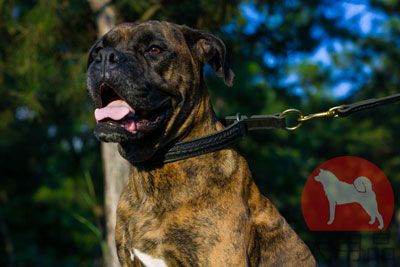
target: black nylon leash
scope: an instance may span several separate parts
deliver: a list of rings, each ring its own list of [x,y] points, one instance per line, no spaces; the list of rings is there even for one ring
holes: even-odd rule
[[[335,118],[340,117],[345,117],[356,112],[361,111],[367,109],[374,108],[379,106],[396,102],[400,100],[400,94],[395,94],[395,95],[379,98],[374,98],[350,104],[346,104],[330,108],[328,111],[306,115],[305,115],[300,111],[296,109],[289,109],[282,112],[280,116],[284,117],[288,114],[293,113],[297,114],[299,116],[297,125],[293,127],[287,127],[286,130],[295,130],[299,128],[302,124],[304,122],[314,118],[321,117],[331,117]]]
[[[400,94],[396,94],[396,95],[389,96],[377,99],[375,98],[370,99],[358,102],[352,104],[344,105],[340,106],[343,108],[336,110],[336,112],[339,117],[344,117],[356,112],[367,109],[372,108],[374,108],[383,105],[393,103],[397,101],[400,101]]]
[[[220,119],[221,123],[228,127],[220,131],[204,136],[186,141],[173,144],[166,147],[157,152],[152,158],[146,161],[134,164],[144,166],[159,165],[184,159],[216,151],[226,147],[230,145],[245,135],[249,131],[273,129],[279,129],[294,130],[299,128],[303,122],[318,117],[345,117],[356,112],[400,101],[400,94],[380,98],[375,98],[362,101],[351,104],[342,105],[334,107],[325,112],[311,114],[304,116],[301,111],[294,109],[288,109],[279,114],[269,115],[239,116],[230,116]],[[286,114],[295,113],[299,116],[297,125],[293,127],[286,127]]]

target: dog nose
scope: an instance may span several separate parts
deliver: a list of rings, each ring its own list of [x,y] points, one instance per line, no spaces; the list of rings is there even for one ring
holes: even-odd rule
[[[113,48],[102,48],[98,53],[95,59],[97,63],[103,63],[103,65],[112,65],[123,62],[125,59],[125,58],[124,54],[117,50]]]

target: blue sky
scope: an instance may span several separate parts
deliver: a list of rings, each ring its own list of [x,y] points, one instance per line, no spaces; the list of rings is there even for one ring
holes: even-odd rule
[[[358,89],[366,82],[373,72],[373,68],[367,65],[363,66],[361,73],[351,73],[346,69],[335,65],[331,55],[333,53],[341,55],[352,51],[356,47],[349,41],[345,41],[332,38],[319,26],[315,25],[312,29],[311,34],[313,38],[321,41],[315,50],[307,54],[298,52],[291,55],[287,63],[288,72],[286,77],[282,77],[281,82],[285,85],[291,85],[293,89],[293,94],[303,94],[303,89],[297,84],[300,78],[296,71],[296,66],[302,62],[307,61],[317,64],[323,69],[333,69],[332,83],[329,91],[332,96],[338,99],[346,97],[354,90]],[[380,11],[372,8],[367,0],[353,1],[348,1],[338,0],[336,1],[321,1],[318,12],[327,18],[332,19],[337,19],[338,23],[337,26],[345,28],[359,36],[359,38],[365,38],[369,36],[382,37],[386,35],[384,24],[388,19],[387,15]],[[258,26],[262,24],[266,25],[270,29],[278,29],[282,19],[279,15],[269,13],[267,9],[258,10],[253,2],[248,2],[240,5],[240,10],[242,14],[246,19],[247,23],[243,29],[244,34],[250,34],[254,33]],[[266,52],[263,58],[266,65],[273,68],[277,63],[277,59],[273,53]],[[290,3],[296,5],[301,4],[300,1],[290,1]],[[228,25],[226,29],[228,32],[230,26]]]

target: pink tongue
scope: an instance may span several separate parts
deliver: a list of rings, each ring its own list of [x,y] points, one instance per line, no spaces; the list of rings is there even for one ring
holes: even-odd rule
[[[108,118],[112,119],[117,121],[122,119],[126,116],[131,112],[135,113],[134,112],[134,111],[125,101],[121,100],[115,100],[110,103],[105,107],[100,109],[96,109],[95,111],[95,115],[96,121],[99,121]]]

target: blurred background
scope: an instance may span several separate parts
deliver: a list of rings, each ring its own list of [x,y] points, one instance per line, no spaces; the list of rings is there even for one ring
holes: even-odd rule
[[[297,108],[306,113],[323,111],[340,104],[399,93],[400,65],[400,3],[395,0],[357,0],[317,1],[313,0],[253,1],[216,1],[114,0],[98,10],[85,0],[24,1],[0,0],[0,266],[105,266],[106,259],[103,170],[100,145],[91,132],[94,126],[93,107],[85,92],[86,56],[98,33],[98,19],[103,7],[115,10],[115,24],[126,21],[139,22],[150,19],[165,20],[209,31],[219,36],[226,43],[228,61],[236,75],[235,85],[230,89],[206,67],[205,74],[216,112],[220,116],[243,114],[274,114],[289,108]],[[400,263],[400,218],[399,201],[400,181],[400,105],[394,104],[362,112],[346,118],[313,120],[294,132],[275,130],[251,133],[236,144],[248,161],[257,184],[262,192],[267,195],[309,246],[321,266],[393,266]],[[374,163],[386,174],[392,185],[395,197],[395,208],[392,221],[386,232],[309,232],[301,212],[301,193],[306,180],[313,170],[328,159],[346,155],[362,157]]]

